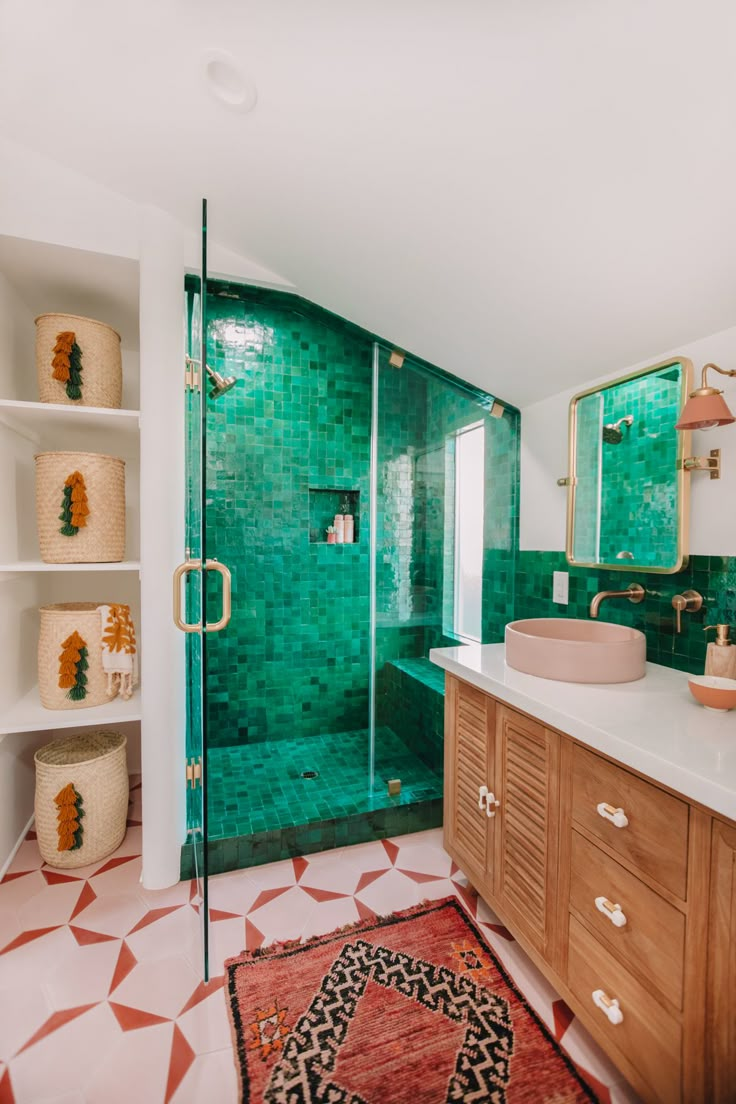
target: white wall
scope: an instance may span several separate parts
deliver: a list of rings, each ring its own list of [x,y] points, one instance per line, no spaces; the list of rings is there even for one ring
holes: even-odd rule
[[[678,355],[689,358],[693,363],[698,387],[702,364],[712,361],[727,369],[736,368],[736,326],[697,341],[664,351],[638,364],[625,366],[612,375],[590,381],[522,409],[521,436],[520,550],[560,551],[565,549],[566,489],[556,485],[557,477],[567,475],[568,407],[573,395],[606,379],[615,378]],[[712,448],[722,448],[722,473],[720,481],[713,481],[704,473],[694,473],[691,478],[691,524],[690,555],[736,555],[736,424],[693,434],[692,455],[707,455]],[[736,380],[730,381],[713,373],[711,379],[724,388],[726,401],[736,411]]]

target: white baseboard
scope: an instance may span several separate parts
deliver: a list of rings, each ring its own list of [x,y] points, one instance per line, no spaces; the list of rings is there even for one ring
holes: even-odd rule
[[[32,827],[35,819],[34,815],[32,815],[12,849],[6,860],[0,869],[0,881],[2,880],[9,869],[21,845],[25,839],[28,832]]]

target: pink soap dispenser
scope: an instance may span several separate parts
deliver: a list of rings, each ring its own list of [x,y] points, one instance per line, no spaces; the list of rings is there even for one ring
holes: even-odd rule
[[[708,644],[706,655],[705,674],[723,678],[736,679],[736,649],[730,639],[730,627],[727,623],[705,626],[704,632],[714,628],[716,632],[716,640]]]

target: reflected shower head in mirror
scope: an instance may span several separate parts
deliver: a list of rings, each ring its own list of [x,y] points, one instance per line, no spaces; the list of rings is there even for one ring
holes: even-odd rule
[[[223,395],[233,387],[237,381],[235,377],[224,377],[219,373],[206,366],[207,374],[211,384],[211,389],[209,392],[209,398],[216,399]]]
[[[602,438],[605,443],[612,444],[617,444],[621,442],[623,438],[623,431],[620,427],[623,425],[630,427],[634,420],[633,415],[628,415],[623,417],[614,423],[604,425],[602,431]]]

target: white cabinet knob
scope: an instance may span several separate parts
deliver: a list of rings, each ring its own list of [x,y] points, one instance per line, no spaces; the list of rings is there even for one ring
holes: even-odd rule
[[[614,824],[618,828],[624,828],[628,825],[629,821],[622,808],[615,808],[606,802],[602,802],[597,805],[597,811],[600,816]]]
[[[499,806],[499,802],[490,790],[484,785],[479,788],[479,810],[485,809],[487,816],[490,818],[495,816],[495,809]]]
[[[597,1007],[606,1015],[610,1023],[614,1025],[618,1025],[622,1023],[624,1017],[617,999],[608,997],[602,989],[598,989],[592,992],[592,998]]]
[[[599,912],[608,918],[615,927],[622,928],[627,924],[627,918],[623,912],[620,904],[614,904],[604,896],[599,896],[595,898],[595,905]]]

